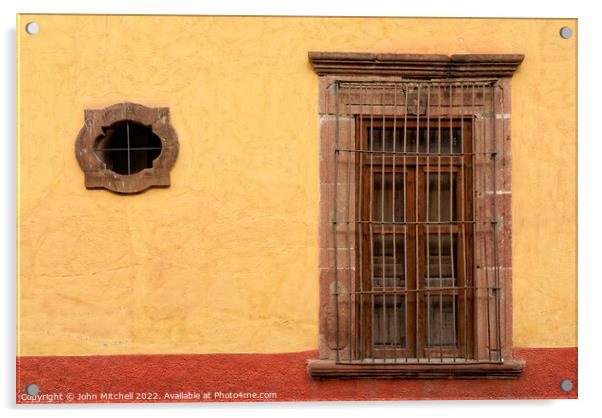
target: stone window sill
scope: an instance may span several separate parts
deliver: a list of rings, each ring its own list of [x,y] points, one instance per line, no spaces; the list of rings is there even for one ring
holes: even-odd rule
[[[332,360],[313,360],[309,362],[308,369],[311,377],[315,379],[516,379],[520,377],[525,367],[525,361],[512,360],[501,363],[472,363],[460,364],[440,363],[418,364],[363,364],[337,363]]]

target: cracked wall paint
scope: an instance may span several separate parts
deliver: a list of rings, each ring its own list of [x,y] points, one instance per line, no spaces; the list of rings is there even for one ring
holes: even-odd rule
[[[306,57],[309,50],[325,50],[455,54],[466,53],[524,53],[526,58],[513,79],[513,253],[514,345],[528,347],[572,347],[576,342],[576,39],[562,40],[557,34],[561,25],[576,28],[576,20],[530,20],[342,18],[99,16],[21,15],[18,20],[19,252],[19,355],[250,352],[289,352],[316,349],[318,334],[318,83]],[[168,106],[181,146],[169,189],[153,189],[136,196],[121,196],[102,190],[86,190],[74,154],[74,142],[83,120],[83,109],[102,107],[127,100],[151,106]],[[27,37],[22,28],[28,20],[40,23],[40,34]]]

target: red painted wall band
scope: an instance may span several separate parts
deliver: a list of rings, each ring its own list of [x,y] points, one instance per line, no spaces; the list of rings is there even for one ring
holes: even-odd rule
[[[17,403],[122,402],[184,402],[229,401],[299,401],[344,400],[463,399],[526,399],[577,398],[577,348],[519,348],[514,350],[514,357],[527,361],[523,375],[518,380],[364,380],[318,381],[310,379],[307,370],[307,360],[317,358],[317,351],[271,354],[219,354],[151,355],[73,356],[29,356],[17,358]],[[566,393],[559,388],[562,379],[571,379],[574,388]],[[26,395],[27,384],[37,384],[40,392],[35,396]]]

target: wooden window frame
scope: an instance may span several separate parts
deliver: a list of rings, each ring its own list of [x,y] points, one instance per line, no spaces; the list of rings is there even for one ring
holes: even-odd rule
[[[460,128],[463,134],[463,154],[450,156],[440,155],[436,165],[431,165],[425,156],[406,157],[402,166],[397,156],[395,168],[391,157],[360,158],[356,163],[356,195],[360,194],[360,186],[365,197],[370,193],[371,173],[393,172],[406,173],[407,179],[407,219],[426,222],[426,172],[439,173],[457,173],[455,189],[464,191],[463,201],[460,193],[456,193],[456,221],[460,220],[459,208],[463,209],[465,221],[471,219],[472,209],[472,123],[471,118],[457,118],[450,120],[419,121],[414,118],[395,121],[390,117],[385,117],[384,123],[380,119],[369,121],[370,117],[355,118],[357,149],[368,149],[369,134],[363,130],[390,128],[396,124],[398,129],[419,127],[423,129],[429,126],[432,130]],[[461,290],[444,290],[435,292],[434,296],[458,296],[456,321],[458,346],[454,348],[427,347],[425,326],[426,298],[422,293],[410,292],[405,299],[409,315],[406,319],[406,348],[394,349],[392,354],[389,349],[378,349],[372,346],[372,334],[373,298],[360,302],[369,314],[355,318],[354,339],[356,353],[365,353],[364,357],[393,358],[394,356],[408,358],[428,358],[432,357],[455,358],[472,358],[474,346],[474,309],[470,292],[465,292],[462,299]],[[373,290],[370,257],[370,227],[373,234],[393,234],[393,230],[400,235],[407,234],[406,244],[408,257],[404,262],[408,264],[408,273],[405,279],[409,289],[416,289],[416,277],[421,278],[418,288],[424,289],[426,285],[425,265],[427,236],[439,233],[453,234],[457,243],[457,282],[454,287],[472,286],[473,252],[473,224],[464,225],[464,239],[460,240],[462,228],[459,224],[451,226],[419,224],[414,227],[394,225],[371,226],[363,223],[358,229],[356,239],[364,249],[356,253],[356,268],[364,273],[356,276],[356,281],[363,280],[362,284],[355,287]],[[371,200],[363,199],[360,219],[369,219]],[[390,295],[396,292],[401,296],[403,292],[393,288],[378,288],[385,294]],[[468,177],[463,181],[460,166]],[[460,312],[465,313],[465,321],[461,321]],[[464,304],[468,305],[465,312],[463,308]],[[464,188],[460,185],[465,180]]]
[[[408,378],[514,379],[521,375],[526,362],[513,357],[512,342],[511,261],[510,158],[510,79],[524,58],[522,55],[427,55],[326,52],[309,52],[309,59],[319,78],[320,156],[320,307],[319,359],[309,361],[308,370],[313,379]],[[369,82],[408,79],[425,80],[478,80],[496,78],[507,106],[502,113],[494,115],[494,120],[506,129],[507,137],[502,138],[499,146],[509,152],[501,152],[500,162],[502,169],[492,181],[503,184],[502,191],[491,196],[481,195],[473,208],[478,214],[486,210],[487,199],[499,201],[500,213],[499,227],[502,245],[502,288],[497,290],[502,296],[502,319],[500,362],[495,363],[474,361],[469,363],[428,362],[420,363],[420,356],[417,363],[338,362],[338,354],[359,340],[353,325],[338,334],[339,314],[352,325],[358,318],[345,318],[344,310],[337,310],[339,304],[351,303],[336,296],[346,293],[345,283],[337,279],[336,259],[344,254],[333,243],[336,239],[336,225],[341,215],[337,209],[336,185],[338,180],[332,158],[339,132],[356,132],[357,105],[361,108],[362,104],[349,104],[344,112],[339,109],[340,103],[336,97],[337,82]],[[390,107],[383,102],[382,106],[375,106],[374,115],[380,117],[391,114]],[[478,121],[481,116],[473,109],[466,116]],[[475,318],[482,314],[480,306],[475,306]],[[357,188],[360,180],[345,179]],[[411,104],[419,114],[419,100]],[[489,267],[478,265],[479,261],[475,259],[476,269]],[[350,208],[353,218],[359,209]],[[359,262],[350,270],[361,269]],[[481,346],[475,358],[481,358]],[[349,255],[356,249],[349,248]],[[335,202],[334,211],[331,201]],[[480,256],[478,249],[475,257]]]

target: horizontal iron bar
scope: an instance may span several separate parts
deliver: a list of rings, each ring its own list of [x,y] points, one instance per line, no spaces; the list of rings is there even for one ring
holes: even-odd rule
[[[135,151],[154,150],[160,150],[163,148],[161,147],[132,147],[128,148],[94,148],[94,151]]]
[[[494,86],[500,80],[496,79],[484,79],[480,80],[462,79],[445,80],[437,79],[436,81],[430,80],[410,79],[402,80],[370,80],[354,81],[350,80],[338,81],[340,88],[352,88],[356,89],[365,88],[372,88],[382,90],[383,86],[399,86],[404,87],[408,85],[415,86],[435,86],[439,87],[454,86],[461,86],[465,88],[490,86]]]
[[[392,288],[390,287],[386,288],[382,290],[375,289],[371,290],[361,290],[350,292],[339,292],[338,295],[346,295],[351,296],[357,294],[370,294],[386,296],[401,296],[405,295],[409,293],[420,292],[424,292],[428,293],[433,292],[437,294],[444,291],[455,291],[467,289],[473,289],[477,290],[482,289],[490,289],[492,288],[469,286],[445,287],[438,287],[433,286],[416,289],[406,289],[386,290]],[[435,277],[430,279],[439,279]]]
[[[472,224],[491,225],[495,222],[486,220],[482,221],[460,221],[451,223],[447,222],[435,223],[437,222],[423,222],[417,221],[404,223],[402,222],[391,222],[369,221],[363,221],[357,220],[355,221],[332,221],[333,224],[362,224],[385,225],[399,226],[410,225],[421,225],[423,224],[437,226],[437,225],[444,226],[452,226],[450,227],[459,226],[462,224]]]
[[[456,357],[455,362],[452,357],[435,358],[429,359],[425,357],[416,358],[393,357],[388,359],[380,358],[371,358],[349,360],[341,359],[335,363],[340,364],[355,364],[359,365],[366,364],[389,364],[393,365],[398,364],[414,364],[418,365],[433,364],[447,364],[451,365],[458,364],[503,364],[503,361],[493,360],[476,360],[468,358],[462,358]],[[398,351],[405,350],[402,348],[398,349]],[[438,351],[437,347],[433,348]],[[490,351],[498,351],[493,349]],[[390,349],[393,351],[396,349]]]
[[[404,222],[382,221],[369,221],[357,220],[355,221],[345,221],[340,223],[359,223],[366,224],[389,225],[413,225],[417,224],[422,225],[435,225],[456,226],[462,224],[472,224],[479,223],[476,221],[467,220],[463,221],[444,222],[424,221],[410,221]],[[482,221],[482,223],[487,224],[493,223],[493,221],[487,221],[489,222]]]
[[[495,157],[496,153],[494,152],[467,153],[446,153],[414,152],[392,151],[381,151],[354,149],[346,149],[338,148],[333,151],[338,152],[363,153],[370,154],[390,155],[413,156],[430,156],[437,157],[441,156],[448,157],[457,157],[479,155],[484,155],[488,156]]]

